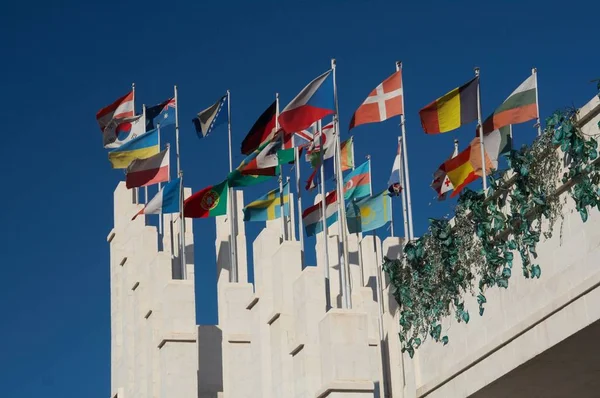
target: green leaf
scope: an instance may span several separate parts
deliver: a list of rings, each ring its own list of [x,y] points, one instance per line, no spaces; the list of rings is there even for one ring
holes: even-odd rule
[[[511,277],[511,269],[509,268],[504,268],[502,272],[502,273],[503,278],[507,278],[506,279]]]
[[[586,222],[588,218],[588,213],[586,207],[579,209],[579,213],[583,222]]]
[[[540,265],[533,265],[531,271],[532,277],[538,278],[539,279],[541,275],[541,270],[539,266]]]
[[[443,344],[444,345],[448,344],[449,340],[448,336],[443,336],[441,340],[442,340]]]
[[[421,339],[419,338],[415,338],[414,340],[414,344],[415,348],[418,348],[421,344]]]
[[[470,319],[470,317],[468,311],[464,311],[462,314],[462,318],[465,323],[468,323]]]
[[[504,278],[499,278],[497,281],[497,283],[498,287],[507,288],[509,283],[508,284],[508,279]]]

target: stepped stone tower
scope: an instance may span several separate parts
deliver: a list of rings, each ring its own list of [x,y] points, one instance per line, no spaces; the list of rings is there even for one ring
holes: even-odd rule
[[[218,325],[195,325],[193,225],[188,220],[185,230],[187,273],[182,276],[178,244],[170,244],[179,241],[179,218],[163,217],[164,235],[160,243],[156,227],[146,225],[143,215],[131,222],[131,217],[140,209],[133,192],[120,183],[114,193],[115,209],[114,227],[107,238],[111,253],[111,398],[343,398],[390,397],[398,398],[499,397],[597,397],[600,390],[598,336],[600,332],[600,211],[591,209],[587,223],[583,223],[570,198],[566,198],[560,232],[540,241],[538,262],[545,268],[539,281],[513,276],[509,289],[490,289],[484,317],[472,316],[469,325],[447,318],[442,325],[451,342],[446,346],[426,340],[412,358],[401,352],[398,336],[399,311],[381,267],[383,255],[398,259],[403,241],[397,237],[381,241],[372,235],[350,235],[348,265],[351,290],[351,309],[342,304],[342,292],[338,227],[330,227],[327,238],[319,233],[316,243],[316,264],[303,264],[303,252],[296,238],[282,242],[280,221],[268,222],[253,243],[254,284],[248,282],[247,245],[243,221],[235,226],[238,280],[231,283],[230,218],[217,216],[215,248],[217,257]],[[600,101],[596,96],[579,111],[578,121],[584,135],[599,135]],[[329,249],[329,291],[325,283],[325,238]],[[243,192],[236,192],[237,220],[242,220]],[[466,296],[466,307],[477,314],[476,298]],[[567,184],[558,194],[567,195]],[[515,270],[521,266],[515,259]]]

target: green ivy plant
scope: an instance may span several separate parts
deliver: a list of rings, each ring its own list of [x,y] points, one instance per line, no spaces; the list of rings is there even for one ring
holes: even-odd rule
[[[594,162],[598,156],[596,139],[584,136],[576,125],[577,115],[575,110],[556,111],[547,121],[544,133],[530,146],[525,146],[508,154],[509,169],[501,173],[495,172],[489,177],[488,196],[465,188],[458,201],[453,219],[430,219],[428,233],[416,240],[405,245],[403,259],[384,258],[383,268],[389,278],[394,296],[400,307],[400,338],[402,349],[412,357],[416,349],[429,337],[446,345],[449,340],[442,332],[441,320],[453,314],[458,322],[469,322],[471,316],[465,308],[463,296],[468,293],[477,296],[480,317],[484,313],[487,300],[485,293],[488,288],[495,287],[508,288],[513,272],[514,253],[519,252],[525,278],[541,278],[541,266],[535,262],[537,256],[536,247],[541,237],[550,238],[557,220],[562,217],[562,203],[556,182],[569,183],[569,192],[583,221],[587,220],[589,209],[595,206],[600,209],[600,167]]]

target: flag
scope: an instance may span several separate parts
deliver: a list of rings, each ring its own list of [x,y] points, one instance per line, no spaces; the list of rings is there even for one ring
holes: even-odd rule
[[[433,180],[430,186],[438,193],[438,200],[445,200],[447,192],[448,192],[454,189],[453,185],[442,166],[436,170],[433,176]],[[450,159],[455,158],[458,154],[458,145],[459,144],[455,143],[454,151]]]
[[[381,122],[395,116],[401,115],[403,111],[402,97],[403,93],[401,71],[397,71],[377,86],[357,109],[352,117],[349,128],[349,130],[359,125],[368,123]]]
[[[181,191],[181,182],[179,177],[166,184],[148,203],[148,204],[133,217],[132,220],[136,218],[138,215],[145,214],[162,214],[177,213],[180,211]]]
[[[113,119],[120,119],[133,117],[135,113],[134,108],[134,92],[132,91],[118,99],[113,103],[103,108],[96,113],[96,118],[102,132],[105,128]]]
[[[356,202],[349,203],[346,212],[348,231],[352,233],[367,232],[381,227],[391,220],[391,199],[387,190],[385,190],[375,196],[368,197]]]
[[[281,201],[279,187],[269,192],[263,196],[247,205],[243,210],[244,214],[244,221],[264,221],[273,220],[281,217]],[[284,183],[283,189],[284,216],[289,216],[290,211],[289,206],[289,183]]]
[[[446,173],[455,190],[450,197],[455,197],[465,186],[481,177],[483,173],[480,142],[479,137],[476,137],[465,150],[461,152],[455,157],[443,163],[439,168]],[[492,168],[492,164],[487,154],[485,154],[486,168],[486,174],[488,175]]]
[[[307,151],[306,157],[308,162],[310,162],[312,167],[316,167],[321,161],[321,145],[324,149],[323,159],[333,158],[335,151],[334,143],[335,144],[333,124],[332,122],[321,128],[321,133],[315,134],[312,142]]]
[[[434,101],[419,111],[420,116],[423,129],[428,134],[436,134],[451,131],[478,119],[478,102],[477,95],[480,78],[476,77],[462,86],[453,90]]]
[[[278,118],[281,128],[288,133],[296,132],[310,127],[314,122],[323,118],[328,115],[335,113],[335,108],[332,71],[331,69],[309,83],[283,110]]]
[[[212,132],[213,128],[223,123],[227,120],[226,116],[227,112],[222,109],[226,103],[227,99],[227,95],[222,97],[214,104],[208,108],[199,112],[196,117],[192,120],[197,134],[199,138],[203,138],[207,136]]]
[[[128,189],[136,187],[148,186],[169,180],[169,149],[167,148],[159,153],[146,159],[136,159],[127,167],[126,181],[126,185]]]
[[[348,174],[344,178],[344,198],[346,201],[350,201],[372,195],[371,194],[370,165],[370,161],[367,161]]]
[[[515,90],[511,94],[483,123],[484,135],[491,133],[492,131],[508,125],[521,123],[538,118],[536,76],[533,74],[528,78]]]
[[[104,130],[103,135],[103,144],[105,148],[110,149],[119,148],[124,144],[141,135],[146,132],[145,119],[143,115],[139,115],[131,117],[111,120]]]
[[[256,185],[272,179],[273,176],[259,175],[249,175],[243,174],[237,169],[230,172],[227,178],[230,187],[243,187]],[[278,174],[278,169],[275,169],[273,175]]]
[[[244,139],[241,145],[241,153],[247,155],[251,154],[255,150],[272,137],[275,132],[276,124],[276,112],[277,104],[275,100],[260,116],[256,121]]]
[[[295,148],[288,148],[290,149],[277,150],[278,165],[287,164],[293,164],[295,161]]]
[[[146,128],[149,130],[156,128],[159,123],[161,127],[164,127],[175,124],[175,111],[176,105],[175,98],[170,98],[157,105],[150,107],[146,108]]]
[[[507,125],[493,131],[484,136],[484,142],[485,150],[490,159],[493,168],[497,170],[500,155],[508,154],[512,148],[511,125]]]
[[[304,210],[302,216],[307,236],[313,236],[323,231],[322,222],[322,200],[320,202]],[[326,223],[328,227],[338,220],[338,215],[337,195],[336,191],[333,191],[327,195],[325,199],[325,207]]]
[[[238,168],[242,174],[251,175],[267,175],[271,176],[275,175],[277,171],[278,161],[277,153],[282,147],[283,134],[280,132],[270,141],[265,142],[256,150],[252,154],[246,158]]]
[[[346,171],[352,169],[354,166],[354,158],[353,141],[353,137],[350,137],[349,139],[341,143],[340,153],[341,159],[341,170]]]
[[[108,156],[113,168],[119,169],[126,169],[135,159],[146,159],[159,153],[158,136],[157,130],[152,130],[131,140],[120,147],[109,152]]]
[[[215,186],[210,186],[195,193],[184,201],[184,217],[191,218],[205,218],[215,216],[225,215],[227,212],[228,188],[229,188],[227,180],[226,180]]]
[[[402,170],[403,170],[401,162],[401,155],[402,145],[401,138],[398,141],[397,153],[393,164],[392,171],[388,180],[388,190],[390,194],[395,196],[399,196],[403,188],[401,184],[401,178],[400,178]]]
[[[308,143],[312,142],[314,139],[314,135],[311,131],[307,129],[303,129],[295,133],[295,137],[300,139],[302,141],[300,141],[295,145],[297,146]]]

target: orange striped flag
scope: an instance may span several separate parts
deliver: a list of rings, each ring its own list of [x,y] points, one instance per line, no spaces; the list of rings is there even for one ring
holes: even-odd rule
[[[454,187],[454,191],[450,197],[455,197],[467,185],[476,180],[483,175],[481,156],[481,145],[479,137],[476,137],[466,149],[453,158],[448,160],[441,165],[440,169],[445,172]],[[487,153],[485,153],[486,175],[489,175],[493,167],[492,163]]]

